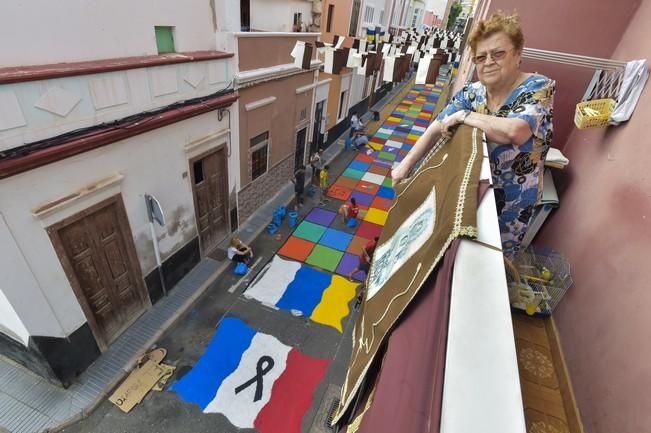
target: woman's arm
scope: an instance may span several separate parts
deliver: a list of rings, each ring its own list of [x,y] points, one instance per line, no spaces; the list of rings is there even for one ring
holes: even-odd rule
[[[406,178],[414,164],[424,155],[441,136],[442,132],[442,124],[438,121],[434,121],[418,139],[414,145],[396,168],[391,171],[392,180],[394,185],[402,180]]]
[[[391,172],[392,180],[394,185],[406,178],[413,166],[433,145],[444,133],[447,134],[448,128],[444,124],[449,118],[463,110],[468,110],[472,109],[472,103],[467,94],[472,85],[466,85],[455,95],[450,102],[438,115],[436,120],[430,124],[422,136],[416,142],[400,164]]]
[[[485,132],[487,139],[492,142],[503,144],[511,144],[517,147],[527,142],[532,135],[532,131],[528,122],[519,118],[503,118],[474,112],[470,112],[462,123],[480,129]],[[460,114],[455,113],[453,121],[459,122]]]

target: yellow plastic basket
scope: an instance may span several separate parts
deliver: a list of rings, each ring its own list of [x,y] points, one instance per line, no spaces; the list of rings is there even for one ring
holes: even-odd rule
[[[615,107],[615,100],[608,98],[606,99],[601,99],[591,100],[579,103],[576,106],[574,121],[575,124],[578,129],[583,129],[601,127],[605,127],[608,125],[608,121]],[[595,111],[599,114],[590,113],[590,109]]]

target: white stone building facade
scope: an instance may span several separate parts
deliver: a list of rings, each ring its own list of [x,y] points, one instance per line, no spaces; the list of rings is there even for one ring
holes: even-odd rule
[[[155,228],[168,289],[194,266],[207,252],[230,233],[237,216],[237,188],[239,184],[239,153],[232,147],[238,95],[233,90],[232,53],[217,50],[216,25],[218,20],[209,2],[162,0],[152,10],[149,4],[116,0],[96,2],[91,9],[82,2],[71,2],[64,7],[43,1],[23,3],[4,9],[0,19],[0,32],[13,41],[31,42],[8,44],[0,62],[0,266],[0,353],[63,385],[87,366],[140,315],[162,296],[144,196],[151,193],[161,202],[167,225]],[[23,23],[37,20],[37,25],[25,27]]]

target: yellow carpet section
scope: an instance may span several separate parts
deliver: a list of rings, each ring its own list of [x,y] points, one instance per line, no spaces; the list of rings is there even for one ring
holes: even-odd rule
[[[388,212],[383,210],[371,207],[366,213],[363,217],[364,220],[376,224],[383,226],[385,223],[388,216]]]
[[[348,305],[351,300],[355,297],[356,293],[357,282],[352,282],[343,277],[338,275],[334,275],[330,284],[324,292],[321,301],[314,310],[311,316],[311,320],[321,324],[333,327],[343,333],[342,321],[350,312]]]

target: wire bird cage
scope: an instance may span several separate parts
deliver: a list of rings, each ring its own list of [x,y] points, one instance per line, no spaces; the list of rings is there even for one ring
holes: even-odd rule
[[[559,253],[547,247],[530,245],[513,263],[506,261],[510,303],[513,308],[523,310],[530,315],[536,315],[550,316],[572,283],[569,262]]]

